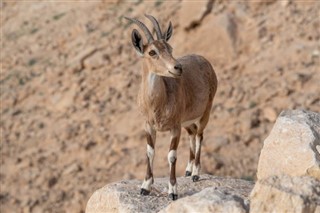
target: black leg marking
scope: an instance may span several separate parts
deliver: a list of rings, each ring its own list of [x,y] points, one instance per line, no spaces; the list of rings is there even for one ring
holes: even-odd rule
[[[150,194],[150,191],[149,191],[145,189],[141,188],[140,194],[145,196]]]
[[[169,199],[173,200],[177,200],[178,199],[178,195],[176,194],[171,193],[170,195],[169,193]]]
[[[201,178],[197,175],[196,175],[192,176],[193,183],[194,182],[196,182]]]

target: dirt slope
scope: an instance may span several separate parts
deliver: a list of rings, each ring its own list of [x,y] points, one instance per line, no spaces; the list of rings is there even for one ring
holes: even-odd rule
[[[258,158],[263,141],[281,110],[301,108],[320,112],[320,1],[259,1],[238,3],[234,1],[149,1],[138,0],[133,2],[119,1],[89,1],[56,3],[52,1],[5,1],[1,3],[1,75],[0,79],[1,109],[1,134],[0,153],[1,157],[0,186],[0,198],[1,212],[84,212],[86,202],[93,191],[107,183],[121,179],[143,179],[145,171],[145,141],[143,137],[143,121],[137,108],[136,97],[140,80],[140,62],[131,45],[130,37],[133,27],[123,19],[123,15],[136,17],[149,24],[143,14],[152,14],[157,17],[165,28],[171,19],[175,28],[171,42],[176,57],[191,53],[203,55],[211,61],[218,75],[219,86],[212,110],[212,116],[205,132],[202,159],[203,172],[216,175],[254,179]],[[168,176],[167,153],[169,146],[168,133],[160,133],[157,137],[155,167],[155,177]],[[184,132],[178,151],[177,175],[183,175],[189,153],[187,137]]]

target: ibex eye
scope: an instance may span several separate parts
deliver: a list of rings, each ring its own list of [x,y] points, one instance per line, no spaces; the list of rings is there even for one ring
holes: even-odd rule
[[[150,56],[155,56],[156,54],[157,53],[153,50],[152,49],[149,53]]]

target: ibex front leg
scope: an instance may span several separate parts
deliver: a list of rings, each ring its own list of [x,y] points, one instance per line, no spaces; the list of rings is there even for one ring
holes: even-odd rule
[[[155,148],[156,132],[153,128],[152,126],[151,126],[147,123],[145,127],[147,143],[147,170],[145,178],[143,184],[142,183],[140,194],[143,195],[147,195],[149,194],[151,190],[151,186],[154,181],[153,176],[153,161],[155,153]]]
[[[181,131],[181,127],[180,126],[171,130],[171,142],[170,149],[168,155],[168,160],[170,168],[170,177],[168,194],[170,199],[175,200],[178,198],[177,189],[176,172],[175,174],[176,168],[177,154],[177,150],[179,143]]]

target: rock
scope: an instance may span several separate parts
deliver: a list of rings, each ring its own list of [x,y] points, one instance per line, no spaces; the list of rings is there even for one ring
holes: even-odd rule
[[[288,110],[282,112],[278,118],[269,136],[264,142],[264,146],[261,152],[258,168],[258,181],[255,185],[250,197],[250,212],[295,212],[299,213],[320,212],[320,157],[319,153],[320,143],[320,114],[314,112],[302,110]],[[268,114],[264,110],[264,115]]]
[[[146,45],[145,35],[137,26],[126,21],[123,16],[138,18],[147,25],[153,34],[152,24],[143,14],[149,14],[157,17],[164,33],[171,20],[174,28],[169,44],[173,47],[173,58],[189,54],[198,54],[207,58],[217,72],[219,84],[212,108],[210,119],[205,132],[201,160],[204,172],[226,176],[250,178],[256,170],[261,147],[271,123],[262,117],[264,106],[270,106],[277,110],[305,106],[314,111],[320,112],[319,35],[319,1],[290,1],[286,7],[281,6],[287,0],[277,1],[273,4],[260,3],[257,11],[249,6],[263,0],[247,1],[216,1],[212,0],[194,1],[142,1],[104,0],[99,1],[81,1],[76,4],[53,4],[49,1],[39,1],[33,4],[26,4],[22,1],[1,1],[1,14],[4,20],[0,27],[3,32],[0,84],[1,101],[0,184],[0,212],[23,212],[24,207],[31,212],[84,212],[87,201],[96,187],[125,179],[141,179],[145,171],[146,142],[143,131],[143,119],[139,112],[136,99],[141,79],[142,63],[132,46],[131,35],[133,28],[138,29]],[[154,171],[158,177],[168,175],[167,157],[170,137],[168,133],[159,133],[157,137],[157,144]],[[177,174],[183,174],[189,154],[189,143],[187,133],[183,129],[178,152]],[[260,111],[258,127],[251,129],[250,112]],[[48,180],[53,176],[60,178],[52,188],[48,188]],[[226,145],[223,138],[215,147],[217,134],[226,137],[229,141]],[[86,149],[89,141],[94,141],[97,145]],[[93,32],[88,32],[88,24],[95,27]],[[41,121],[45,124],[44,129],[37,126]],[[243,132],[244,120],[249,120]],[[259,33],[265,37],[259,39]]]
[[[237,52],[238,30],[239,27],[237,21],[233,15],[229,13],[216,15],[210,13],[201,23],[195,30],[190,30],[190,34],[187,34],[198,41],[194,44],[184,42],[185,48],[192,50],[203,49],[205,50],[206,54],[210,55],[214,58],[217,63],[227,62],[231,62],[235,57]],[[241,99],[243,92],[237,90],[238,94],[235,94],[235,99]],[[207,45],[210,40],[210,48],[207,48]],[[211,35],[205,38],[203,35]],[[185,38],[189,40],[189,37]]]
[[[302,176],[306,175],[315,177],[315,178],[320,179],[320,154],[318,150],[320,146],[320,114],[314,112],[302,110],[289,110],[287,111],[283,111],[278,118],[270,134],[264,142],[259,161],[257,175],[259,180],[267,178],[271,176],[286,174],[292,176]]]
[[[216,136],[218,137],[214,137],[214,143],[210,144],[210,150],[207,150],[211,152],[216,152],[220,150],[223,146],[225,146],[229,143],[229,139],[225,136]]]
[[[299,213],[320,212],[320,181],[314,178],[305,176],[306,177],[296,177],[284,176],[278,177],[274,176],[263,180],[258,181],[255,185],[250,197],[250,213],[277,212],[292,212]]]
[[[204,15],[208,9],[209,2],[205,1],[201,1],[195,2],[197,1],[192,2],[188,1],[184,1],[183,0],[182,5],[180,12],[180,23],[182,23],[182,27],[185,29],[191,26],[195,23],[200,22]]]
[[[246,208],[248,205],[248,197],[253,186],[252,182],[236,179],[218,177],[209,175],[201,175],[201,178],[199,182],[193,183],[190,178],[182,177],[178,178],[178,187],[179,197],[178,201],[172,203],[167,194],[168,178],[159,178],[155,180],[152,190],[149,196],[142,196],[138,193],[140,192],[141,181],[133,180],[127,181],[123,181],[107,185],[94,193],[89,200],[86,209],[86,213],[121,212],[157,212],[168,206],[168,208],[162,211],[167,212],[171,212],[178,207],[174,203],[178,202],[184,206],[184,212],[193,212],[193,208],[190,202],[191,199],[196,206],[199,202],[203,204],[203,210],[207,208],[220,209],[224,210],[229,208],[234,209],[240,212],[246,212]]]
[[[76,84],[72,84],[70,88],[66,91],[62,92],[56,92],[49,100],[48,107],[50,110],[57,111],[64,111],[74,103],[74,99],[77,93],[77,86]]]
[[[282,1],[281,2],[281,6],[286,7],[292,2],[289,0],[284,0]]]
[[[248,2],[250,9],[255,10],[257,10],[263,8],[265,7],[263,6],[270,5],[276,2],[275,0],[267,0],[269,1],[261,0],[258,0],[254,1],[250,1]]]
[[[240,213],[249,212],[248,199],[242,197],[244,196],[238,195],[241,193],[228,192],[229,190],[221,188],[222,189],[217,189],[217,187],[212,187],[202,190],[202,191],[191,196],[188,196],[170,204],[169,204],[167,208],[158,213],[173,213],[178,212],[182,213],[187,212],[199,212],[203,213],[216,212],[234,212],[234,213],[238,212]]]
[[[264,118],[270,122],[274,122],[277,118],[277,113],[275,109],[271,107],[267,107],[263,109],[263,114]]]
[[[85,68],[93,70],[105,66],[108,61],[111,61],[104,57],[107,57],[105,56],[104,56],[103,52],[98,50],[99,51],[96,51],[92,54],[88,56],[87,57],[83,62]]]

